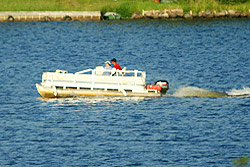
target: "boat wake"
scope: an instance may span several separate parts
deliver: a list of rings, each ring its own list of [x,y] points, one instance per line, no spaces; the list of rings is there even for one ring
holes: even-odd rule
[[[175,92],[172,96],[181,97],[222,97],[227,96],[227,93],[222,92],[214,91],[209,90],[196,87],[192,87],[191,86],[187,87],[181,88]]]
[[[171,95],[169,96],[182,97],[240,97],[238,96],[243,97],[250,96],[250,88],[245,88],[237,90],[238,89],[233,89],[229,91],[225,92],[213,91],[206,89],[195,87],[187,86],[189,87],[184,87],[179,89],[174,93]]]
[[[229,91],[225,92],[229,95],[227,96],[245,96],[243,97],[247,96],[250,96],[250,88],[248,87],[249,88],[244,87],[241,89],[233,89]]]

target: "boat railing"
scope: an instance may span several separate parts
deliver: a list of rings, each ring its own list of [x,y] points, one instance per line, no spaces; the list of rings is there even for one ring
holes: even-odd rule
[[[92,69],[85,69],[87,70],[83,70],[75,73],[76,74],[81,74],[86,73],[94,70]]]
[[[72,74],[68,73],[60,73],[60,75],[70,75],[71,79],[68,78],[68,81],[66,82],[61,79],[57,79],[61,77],[62,76],[55,75],[55,73],[44,73],[43,79],[44,80],[42,81],[47,83],[56,89],[56,86],[61,86],[65,89],[67,87],[77,87],[78,90],[80,87],[88,87],[92,90],[97,87],[102,88],[102,87],[106,89],[108,88],[112,88],[117,89],[121,92],[125,87],[133,89],[144,89],[146,77],[146,72],[135,70],[123,70],[125,71],[119,70],[105,70],[104,68],[103,72],[110,72],[110,75],[101,75],[103,74],[98,75],[96,69],[87,69]],[[100,76],[107,77],[118,78],[114,80],[110,80],[110,85],[104,84],[99,81],[96,81],[96,77],[102,77]],[[87,74],[87,82],[82,86],[78,83],[77,84],[78,80],[77,77],[81,75],[84,75]],[[125,85],[121,82],[123,82],[128,79],[129,85]],[[122,80],[123,77],[126,80]],[[112,76],[113,72],[115,72],[114,75],[113,74]],[[126,75],[129,74],[131,75]],[[134,78],[136,79],[131,79]]]
[[[109,70],[103,69],[101,70],[101,74],[99,75],[103,75],[103,72],[109,72],[110,74],[110,76],[132,76],[137,77],[142,76],[144,79],[146,76],[146,72],[135,70],[119,70],[113,69]],[[91,72],[92,75],[97,75],[99,74],[97,69],[85,69],[87,70],[83,70],[75,73],[76,75],[81,74],[85,74]]]

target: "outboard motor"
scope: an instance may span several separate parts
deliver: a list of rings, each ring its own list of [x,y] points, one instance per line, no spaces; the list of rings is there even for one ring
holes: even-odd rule
[[[159,92],[160,92],[160,94],[161,96],[166,94],[167,90],[168,92],[169,86],[168,81],[164,80],[160,80],[156,81],[154,85],[148,84],[146,85],[146,89],[149,90],[153,90]]]
[[[160,91],[162,95],[165,95],[169,88],[169,84],[168,81],[164,80],[159,80],[155,82],[155,85],[160,85],[161,86],[161,90]]]

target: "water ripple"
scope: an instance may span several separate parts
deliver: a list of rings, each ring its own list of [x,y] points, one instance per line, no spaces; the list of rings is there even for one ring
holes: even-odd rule
[[[249,96],[248,92],[250,69],[249,52],[250,20],[233,20],[214,20],[178,21],[148,20],[97,22],[81,21],[67,22],[28,22],[0,23],[0,66],[1,89],[0,94],[0,166],[156,166],[231,166],[234,158],[246,155],[250,152],[249,139]],[[160,98],[97,97],[87,98],[41,99],[35,87],[35,83],[41,82],[42,72],[63,69],[74,72],[102,65],[113,57],[117,58],[122,67],[147,71],[147,84],[160,79],[167,79],[170,84],[169,96]],[[216,97],[172,96],[179,90],[189,87],[193,90],[203,90],[217,92],[225,92],[230,96]]]

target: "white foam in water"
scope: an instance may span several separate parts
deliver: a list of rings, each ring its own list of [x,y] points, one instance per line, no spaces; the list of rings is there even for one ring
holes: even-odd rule
[[[243,89],[233,89],[227,92],[228,95],[233,96],[241,96],[250,95],[250,88],[249,87],[245,88],[247,87],[243,87]]]
[[[227,94],[223,92],[213,91],[201,88],[188,86],[188,87],[181,88],[174,93],[173,96],[180,97],[222,97],[227,95]]]

